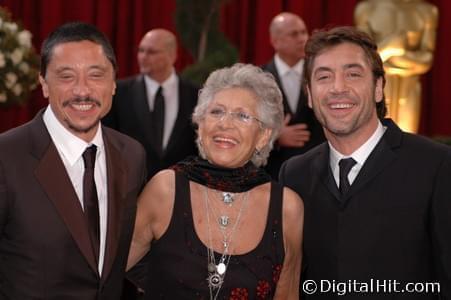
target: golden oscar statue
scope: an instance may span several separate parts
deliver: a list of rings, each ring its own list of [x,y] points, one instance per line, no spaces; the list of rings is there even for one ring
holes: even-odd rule
[[[401,128],[410,132],[417,132],[419,124],[421,105],[421,84],[418,77],[430,69],[433,59],[433,53],[435,48],[436,32],[438,21],[438,10],[434,5],[421,0],[366,0],[358,3],[354,13],[355,24],[360,29],[370,34],[378,44],[379,52],[383,61],[387,80],[385,92],[389,116],[396,121]]]

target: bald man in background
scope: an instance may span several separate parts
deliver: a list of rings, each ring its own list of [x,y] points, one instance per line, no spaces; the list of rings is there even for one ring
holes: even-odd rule
[[[280,167],[283,162],[291,157],[305,152],[324,141],[324,136],[322,128],[316,119],[313,112],[307,105],[307,96],[302,87],[302,78],[304,59],[305,54],[304,49],[305,44],[309,36],[307,28],[303,20],[298,16],[292,13],[286,12],[282,12],[274,17],[269,27],[270,39],[271,44],[275,50],[275,54],[272,60],[262,67],[264,70],[273,74],[282,92],[285,115],[285,122],[281,132],[280,136],[271,153],[266,168],[273,178],[277,180]]]
[[[137,56],[140,74],[135,76],[118,81],[111,111],[103,120],[104,125],[111,127],[136,139],[144,146],[147,154],[147,167],[149,179],[160,170],[168,167],[187,156],[197,154],[197,149],[195,145],[195,132],[191,120],[191,115],[197,102],[198,88],[190,83],[180,78],[176,73],[174,67],[177,57],[177,43],[175,35],[166,29],[153,29],[145,34],[139,45]]]

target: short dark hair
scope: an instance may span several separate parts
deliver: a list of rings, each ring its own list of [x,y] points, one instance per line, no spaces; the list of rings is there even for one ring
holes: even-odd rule
[[[336,27],[329,30],[324,30],[315,31],[307,42],[305,48],[304,81],[304,84],[310,88],[311,86],[311,77],[313,69],[313,65],[315,58],[325,50],[343,43],[352,43],[362,48],[371,67],[375,83],[380,78],[382,78],[382,87],[385,87],[385,73],[383,67],[383,63],[377,51],[377,45],[369,35],[364,32],[349,26],[343,26],[341,27]],[[376,103],[377,116],[381,119],[383,119],[387,110],[385,102],[385,95],[383,95],[382,101]]]
[[[99,44],[102,48],[107,58],[111,63],[115,72],[117,71],[117,63],[113,48],[106,36],[93,25],[81,22],[70,22],[60,26],[50,33],[43,43],[41,50],[41,59],[40,72],[43,77],[45,77],[48,65],[51,59],[53,52],[53,50],[57,45],[70,42],[89,41]]]

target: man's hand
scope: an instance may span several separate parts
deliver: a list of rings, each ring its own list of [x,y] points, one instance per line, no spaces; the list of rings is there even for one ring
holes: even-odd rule
[[[285,147],[302,147],[309,141],[310,137],[310,132],[306,123],[301,123],[292,125],[288,125],[288,124],[292,116],[287,115],[284,120],[284,125],[282,128],[278,141],[278,145]]]

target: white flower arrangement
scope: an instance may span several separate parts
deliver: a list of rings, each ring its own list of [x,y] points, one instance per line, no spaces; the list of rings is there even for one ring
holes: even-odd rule
[[[36,88],[38,82],[39,66],[39,58],[31,42],[32,35],[29,31],[24,29],[20,23],[16,23],[12,20],[9,12],[4,8],[0,6],[0,107],[5,106],[9,106],[13,104],[22,104],[27,101],[31,91]]]

